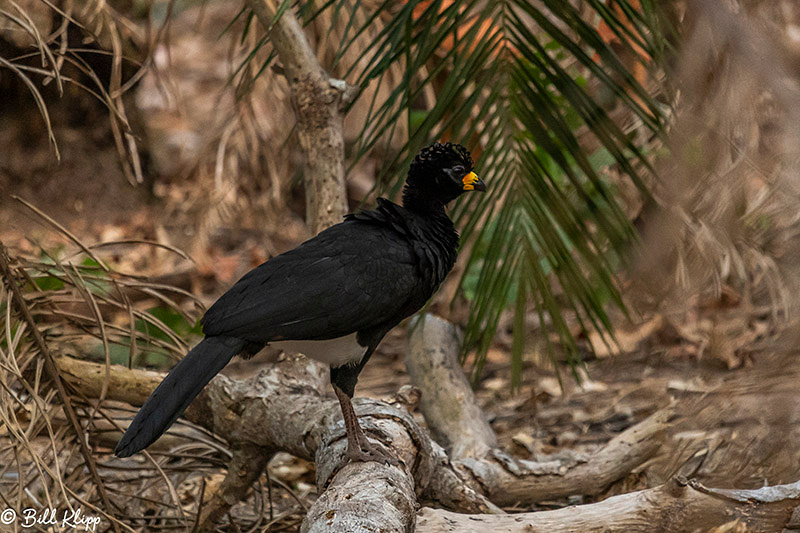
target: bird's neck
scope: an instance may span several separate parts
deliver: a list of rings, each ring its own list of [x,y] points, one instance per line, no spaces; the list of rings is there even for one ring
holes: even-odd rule
[[[414,190],[405,189],[403,197],[403,205],[405,213],[402,217],[405,230],[413,243],[413,250],[422,267],[427,282],[433,291],[442,282],[454,265],[457,255],[459,240],[459,236],[452,221],[445,211],[445,205],[440,201],[432,201],[428,195],[416,194]]]
[[[447,217],[444,205],[440,199],[416,188],[405,186],[403,193],[403,207],[413,212],[426,216],[437,218],[442,216]]]

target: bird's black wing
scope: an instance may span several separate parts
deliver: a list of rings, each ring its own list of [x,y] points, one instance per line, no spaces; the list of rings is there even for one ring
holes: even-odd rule
[[[353,217],[328,229],[296,248],[269,260],[244,276],[209,309],[203,319],[204,334],[232,336],[254,342],[267,342],[285,339],[326,339],[338,337],[403,318],[396,316],[407,308],[410,298],[419,291],[419,282],[413,250],[407,239],[390,224],[364,217]]]

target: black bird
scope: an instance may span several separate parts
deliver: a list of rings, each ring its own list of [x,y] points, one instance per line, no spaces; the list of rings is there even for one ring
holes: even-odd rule
[[[192,349],[172,370],[143,405],[114,451],[118,457],[127,457],[147,447],[164,433],[215,375],[237,354],[254,354],[267,344],[307,355],[331,365],[330,379],[343,413],[348,441],[347,457],[357,461],[375,460],[397,464],[397,460],[367,440],[359,425],[351,403],[358,375],[386,333],[407,317],[423,307],[455,264],[459,237],[444,207],[465,191],[485,191],[485,185],[473,171],[473,161],[463,145],[434,143],[421,151],[412,162],[403,193],[403,206],[379,197],[377,209],[347,215],[344,221],[331,227],[292,250],[271,259],[249,272],[211,306],[202,319],[205,339]]]

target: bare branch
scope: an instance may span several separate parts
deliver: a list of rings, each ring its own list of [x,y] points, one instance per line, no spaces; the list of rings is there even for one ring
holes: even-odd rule
[[[451,459],[455,460],[469,457],[483,459],[498,443],[494,432],[488,423],[464,374],[458,359],[458,353],[461,342],[459,330],[449,322],[430,314],[420,316],[412,325],[406,352],[406,364],[412,383],[421,391],[420,408],[434,439],[445,447]]]
[[[428,315],[412,329],[407,352],[407,364],[413,384],[423,391],[420,405],[428,426],[437,439],[447,444],[453,466],[463,480],[493,503],[499,505],[531,504],[543,500],[578,494],[596,495],[611,483],[623,477],[654,454],[659,448],[672,411],[668,409],[659,412],[619,435],[592,455],[530,461],[513,458],[497,448],[494,432],[485,420],[472,390],[466,380],[458,360],[460,336],[455,326],[439,318]],[[453,487],[445,488],[444,495],[436,493],[437,483],[430,486],[426,496],[435,500],[452,497]],[[435,476],[436,480],[445,480],[445,476]]]
[[[201,533],[215,531],[217,523],[234,505],[244,499],[248,491],[263,472],[272,454],[264,448],[246,445],[234,449],[232,459],[229,464],[227,474],[218,491],[213,494],[203,505],[194,530]]]
[[[575,494],[596,495],[600,493],[613,482],[625,476],[655,454],[663,444],[663,439],[673,413],[672,408],[665,408],[618,435],[597,451],[589,455],[538,462],[515,459],[496,449],[491,455],[481,460],[467,459],[453,463],[457,468],[466,469],[473,477],[475,485],[482,487],[485,495],[497,505],[529,504],[548,499],[564,497]]]
[[[415,533],[464,533],[478,531],[489,531],[507,533],[563,533],[579,531],[583,533],[646,533],[657,531],[668,533],[686,532],[687,527],[693,531],[709,531],[716,527],[728,525],[739,527],[722,528],[718,531],[746,531],[750,533],[769,533],[783,530],[800,500],[800,482],[752,490],[709,489],[694,481],[682,481],[675,479],[657,487],[612,497],[598,503],[540,512],[503,515],[465,515],[437,509],[424,508],[418,517]]]

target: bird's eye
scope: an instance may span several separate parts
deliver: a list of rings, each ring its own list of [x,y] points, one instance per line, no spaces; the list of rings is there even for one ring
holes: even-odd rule
[[[466,169],[462,166],[460,165],[458,165],[452,168],[453,172],[459,175],[465,174],[466,173]]]

